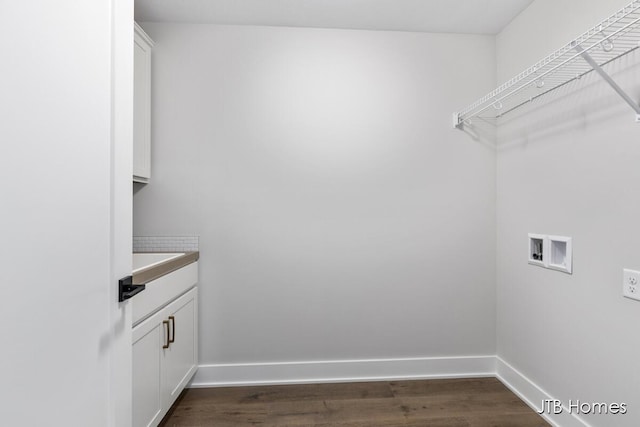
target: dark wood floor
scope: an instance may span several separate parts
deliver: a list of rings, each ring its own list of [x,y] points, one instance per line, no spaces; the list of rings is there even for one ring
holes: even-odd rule
[[[194,389],[186,389],[160,425],[165,427],[244,426],[313,426],[372,427],[376,426],[453,427],[526,427],[550,426],[544,420],[495,378],[464,379],[297,385]]]

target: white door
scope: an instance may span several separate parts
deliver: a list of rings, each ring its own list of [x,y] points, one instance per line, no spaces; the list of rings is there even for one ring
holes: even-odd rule
[[[0,377],[2,381],[2,426],[131,426],[131,337],[130,310],[117,302],[117,279],[131,272],[131,183],[133,46],[133,0],[58,0],[4,1],[0,7],[0,51],[2,55],[2,77],[0,81],[0,193],[2,197],[0,212],[0,258],[3,294],[0,307],[4,322]]]

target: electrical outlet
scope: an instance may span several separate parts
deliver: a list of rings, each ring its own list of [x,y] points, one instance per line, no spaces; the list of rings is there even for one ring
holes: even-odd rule
[[[640,272],[635,270],[623,269],[623,296],[636,300],[640,300]]]

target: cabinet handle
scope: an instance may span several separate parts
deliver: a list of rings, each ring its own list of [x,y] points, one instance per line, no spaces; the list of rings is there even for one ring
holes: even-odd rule
[[[169,339],[169,343],[174,343],[175,339],[175,318],[174,316],[170,316],[167,318],[171,321],[172,325],[172,334],[171,334]]]
[[[165,349],[169,348],[170,343],[169,338],[169,321],[167,320],[163,320],[162,324],[167,326],[166,327],[165,332],[166,330],[165,339],[165,344],[163,345],[163,349]]]

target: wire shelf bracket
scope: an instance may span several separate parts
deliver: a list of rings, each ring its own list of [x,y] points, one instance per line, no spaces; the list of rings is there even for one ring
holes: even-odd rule
[[[461,129],[474,119],[495,120],[522,106],[532,102],[594,71],[608,83],[635,112],[635,121],[640,123],[640,106],[602,67],[640,48],[640,0],[635,0],[591,29],[500,86],[459,112],[453,113],[453,127]]]
[[[575,49],[576,49],[587,63],[611,86],[636,113],[636,122],[640,122],[640,105],[633,100],[613,79],[609,74],[605,72],[602,68],[591,56],[591,55],[578,44]]]

